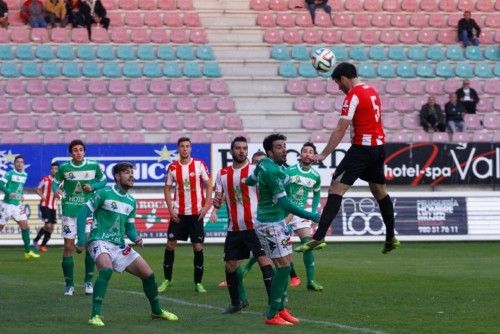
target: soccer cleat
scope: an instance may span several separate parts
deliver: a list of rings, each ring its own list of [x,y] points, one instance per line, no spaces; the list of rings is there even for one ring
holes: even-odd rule
[[[34,251],[38,252],[40,249],[39,244],[38,246],[38,242],[33,242],[33,246],[32,247]]]
[[[292,287],[296,287],[300,285],[301,284],[301,280],[300,277],[296,276],[297,277],[292,277],[290,281],[290,286]]]
[[[195,287],[195,291],[199,293],[205,293],[207,292],[201,283],[196,283]]]
[[[84,283],[85,287],[85,294],[88,295],[92,295],[93,293],[93,286],[92,282],[86,282]]]
[[[230,305],[221,313],[224,314],[233,314],[241,312],[241,311],[243,307],[241,303],[240,305],[234,306],[235,305]]]
[[[309,281],[307,285],[307,289],[313,291],[321,291],[323,290],[323,286],[320,285],[314,281]]]
[[[241,308],[243,309],[249,306],[249,304],[248,300],[242,300],[241,303]]]
[[[152,313],[151,315],[152,319],[161,319],[165,320],[174,321],[178,320],[178,318],[175,314],[162,310],[160,314],[158,314]]]
[[[278,316],[284,320],[292,324],[299,324],[300,322],[300,320],[292,315],[293,314],[290,314],[287,308],[284,308],[284,309],[278,312]]]
[[[106,326],[99,315],[96,315],[89,319],[88,323],[94,326],[101,327]]]
[[[47,247],[45,246],[40,246],[39,251],[42,252],[46,252],[47,251]]]
[[[293,324],[287,321],[282,318],[277,314],[272,318],[270,319],[266,317],[265,320],[265,324],[270,325],[284,326],[288,326],[293,325]]]
[[[385,242],[384,245],[382,252],[384,254],[385,254],[391,251],[400,247],[401,245],[400,241],[393,237],[389,242]]]
[[[160,285],[158,288],[158,292],[163,292],[167,290],[167,288],[171,287],[172,285],[171,281],[168,280],[164,280]]]
[[[218,285],[219,288],[226,288],[227,286],[227,282],[228,281],[225,280],[221,281]]]
[[[65,292],[64,295],[67,296],[73,296],[74,291],[74,287],[70,286],[68,286],[65,288]]]
[[[29,252],[24,254],[25,259],[29,260],[32,259],[36,259],[40,258],[40,255],[35,253],[36,252],[30,251]]]
[[[326,244],[324,240],[316,240],[312,239],[307,242],[306,243],[299,246],[294,249],[295,252],[304,252],[312,250],[320,250],[326,247],[327,244]]]

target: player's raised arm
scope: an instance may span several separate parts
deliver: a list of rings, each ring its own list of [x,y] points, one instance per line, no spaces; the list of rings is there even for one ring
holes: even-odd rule
[[[338,122],[337,126],[330,136],[327,144],[320,155],[318,155],[316,160],[323,160],[333,152],[333,151],[339,144],[342,140],[348,127],[351,125],[352,121],[344,118],[340,118]]]
[[[105,175],[102,171],[100,167],[98,165],[96,172],[96,174],[95,181],[90,184],[90,191],[94,191],[102,188],[106,186],[107,182],[106,176]]]

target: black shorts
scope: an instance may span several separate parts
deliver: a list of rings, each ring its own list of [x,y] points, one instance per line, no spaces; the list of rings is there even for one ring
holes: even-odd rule
[[[239,260],[248,259],[251,251],[255,258],[265,255],[265,252],[261,245],[257,236],[254,230],[245,230],[236,232],[228,230],[224,246],[224,261]]]
[[[169,224],[168,231],[168,240],[178,240],[187,241],[189,236],[191,243],[203,243],[205,235],[204,230],[204,225],[203,220],[198,221],[199,215],[178,215],[180,222],[177,223],[171,220]]]
[[[41,212],[42,220],[45,223],[57,224],[56,223],[57,214],[55,209],[51,209],[47,207],[43,206],[40,205],[39,207]]]
[[[338,181],[347,185],[352,185],[359,178],[365,181],[378,184],[385,184],[386,180],[384,171],[385,151],[385,145],[374,146],[352,145],[349,149],[333,175],[332,181]]]

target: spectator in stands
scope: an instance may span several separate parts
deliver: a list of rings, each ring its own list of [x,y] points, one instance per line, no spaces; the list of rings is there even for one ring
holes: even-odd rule
[[[322,8],[325,12],[329,14],[330,18],[332,17],[331,11],[331,7],[332,6],[328,5],[328,0],[306,0],[306,4],[311,16],[312,22],[314,25],[315,21],[315,12],[317,8]]]
[[[423,105],[420,111],[420,122],[425,132],[434,131],[444,132],[446,127],[443,113],[439,104],[436,104],[435,96],[431,95],[428,99],[427,103]]]
[[[53,28],[57,22],[59,23],[61,28],[64,28],[68,22],[68,17],[67,13],[66,4],[63,0],[47,0],[45,4],[46,20],[51,26]]]
[[[471,11],[465,11],[463,18],[459,20],[458,25],[458,38],[463,44],[466,48],[470,43],[475,46],[479,45],[479,38],[481,31],[479,26],[474,19],[471,18]],[[473,33],[475,29],[475,34]]]
[[[66,0],[66,8],[68,15],[68,22],[71,23],[74,28],[80,28],[85,27],[85,18],[81,11],[80,12],[81,1],[79,0]]]
[[[449,101],[444,106],[445,112],[447,128],[450,133],[460,132],[464,132],[464,120],[463,116],[465,112],[465,108],[457,99],[456,93],[450,93],[449,96]]]
[[[463,86],[456,91],[457,98],[462,104],[465,108],[466,112],[470,114],[476,114],[476,107],[480,100],[477,93],[475,89],[471,88],[469,80],[463,80]]]
[[[2,0],[0,0],[0,27],[6,28],[9,26],[8,17],[8,7],[6,3]]]
[[[38,0],[26,0],[23,4],[21,8],[20,15],[21,19],[27,24],[29,24],[33,28],[46,28],[47,24],[44,17],[44,7],[42,3]]]
[[[85,27],[87,28],[89,35],[89,39],[91,36],[91,27],[94,22],[99,26],[101,26],[107,30],[110,24],[110,20],[107,16],[107,12],[102,3],[101,0],[83,0],[80,7],[80,10],[83,14],[85,18]]]

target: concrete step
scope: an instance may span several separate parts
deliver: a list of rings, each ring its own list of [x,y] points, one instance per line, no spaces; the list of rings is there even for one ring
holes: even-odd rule
[[[222,70],[223,75],[229,77],[246,76],[255,77],[253,76],[266,77],[276,77],[278,74],[278,65],[276,62],[262,61],[252,61],[237,60],[233,61],[225,61],[220,63]]]
[[[204,27],[207,27],[207,29],[222,28],[231,28],[235,26],[242,27],[256,27],[256,19],[257,15],[253,13],[245,12],[200,12],[200,18],[202,23]]]
[[[236,45],[240,45],[246,43],[263,43],[263,32],[259,29],[243,29],[245,28],[229,29],[224,28],[222,29],[216,29],[206,28],[210,43],[235,43]]]
[[[220,9],[221,11],[226,10],[250,10],[250,1],[246,0],[193,0],[193,4],[195,9],[200,11],[201,10],[209,10]]]
[[[224,44],[220,45],[216,44],[212,44],[215,55],[218,61],[225,60],[265,60],[270,61],[270,46],[264,45],[248,46],[244,45],[236,46],[229,44]]]
[[[268,128],[280,131],[288,130],[293,129],[301,129],[302,115],[295,116],[288,115],[285,120],[282,115],[276,114],[268,114],[266,115],[241,115],[245,129],[248,130]]]
[[[293,100],[294,100],[292,96],[274,97],[259,97],[251,96],[245,97],[241,96],[234,97],[235,102],[238,113],[243,115],[247,113],[265,113],[272,112],[276,113],[283,112],[288,114],[292,113],[293,107]],[[265,122],[260,125],[264,126]]]
[[[226,83],[227,82],[232,96],[246,96],[250,95],[253,96],[270,95],[279,95],[284,94],[286,81],[280,78],[275,79],[262,80],[234,79],[225,79]]]

